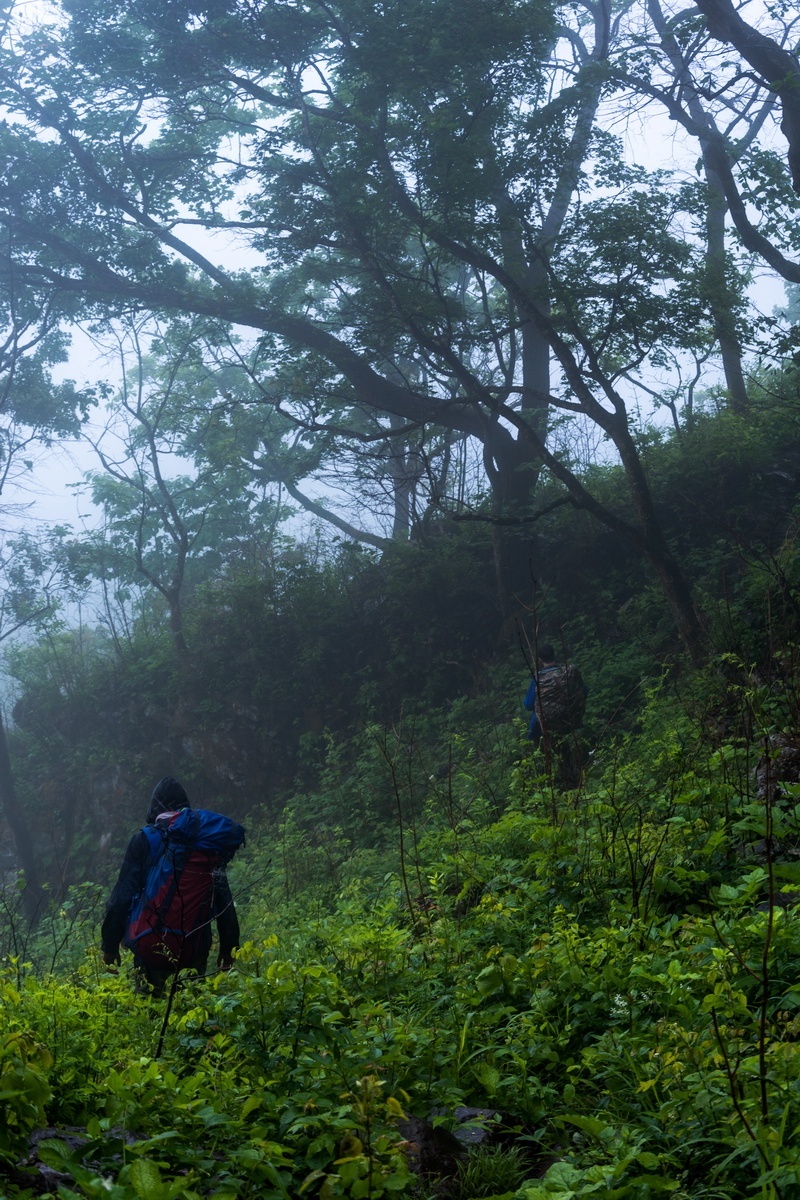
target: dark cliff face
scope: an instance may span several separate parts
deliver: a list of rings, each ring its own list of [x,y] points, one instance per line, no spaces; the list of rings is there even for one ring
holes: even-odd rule
[[[7,822],[0,816],[0,887],[2,887],[7,877],[19,869],[11,830]]]

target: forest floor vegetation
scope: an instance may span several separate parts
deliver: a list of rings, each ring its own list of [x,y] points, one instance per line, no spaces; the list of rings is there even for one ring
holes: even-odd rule
[[[708,646],[704,670],[684,666],[663,597],[626,550],[582,513],[554,506],[536,529],[542,578],[520,625],[500,643],[485,531],[372,554],[344,546],[316,560],[299,545],[253,574],[231,573],[197,589],[185,616],[190,655],[176,656],[157,604],[145,606],[125,639],[57,628],[6,657],[19,691],[10,743],[20,795],[53,902],[33,927],[9,878],[0,894],[0,1193],[10,1200],[314,1199],[505,1200],[793,1200],[800,1195],[800,773],[800,657],[794,416],[783,415],[763,436],[745,438],[733,417],[697,419],[690,438],[653,435],[644,448],[675,547],[691,566]],[[245,939],[230,972],[190,978],[164,1000],[137,994],[131,968],[108,972],[97,947],[107,876],[143,812],[136,806],[166,761],[197,795],[246,823],[249,843],[229,872]],[[577,749],[585,765],[580,787],[564,792],[526,738],[522,703],[530,663],[522,627],[559,630],[591,691]],[[623,509],[618,469],[596,466],[594,485]]]
[[[304,829],[296,811],[254,833],[237,879],[246,940],[230,973],[181,982],[164,1026],[165,1001],[137,995],[128,969],[110,975],[96,950],[96,888],[78,889],[5,961],[0,979],[0,1159],[8,1197],[109,1197],[113,1200],[193,1200],[200,1197],[452,1197],[456,1200],[561,1198],[711,1200],[748,1196],[784,1200],[800,1194],[800,925],[793,915],[791,890],[800,877],[800,785],[787,783],[759,796],[753,771],[784,700],[756,685],[737,694],[751,732],[715,740],[688,701],[678,712],[669,682],[651,690],[634,730],[601,747],[577,792],[554,790],[516,726],[497,734],[506,751],[487,760],[462,745],[457,762],[420,782],[413,755],[374,741],[348,786],[365,789],[381,761],[397,806],[382,848],[354,847],[341,827]],[[408,1118],[458,1135],[457,1109],[479,1110],[480,1147],[460,1143],[444,1169],[419,1172],[419,1147],[403,1133]],[[729,696],[717,670],[706,687]]]

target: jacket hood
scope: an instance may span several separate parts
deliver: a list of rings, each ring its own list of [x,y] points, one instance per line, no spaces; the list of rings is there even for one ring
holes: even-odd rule
[[[174,811],[191,805],[185,790],[178,780],[170,776],[166,776],[159,780],[153,790],[146,818],[148,824],[154,823],[159,814],[166,811]]]

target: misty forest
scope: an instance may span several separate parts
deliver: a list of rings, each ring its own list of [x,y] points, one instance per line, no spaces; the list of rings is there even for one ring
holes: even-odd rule
[[[2,1200],[334,1200],[731,1200],[800,1198],[800,11],[783,0],[6,0],[0,7],[0,1190]],[[172,954],[161,977],[108,933],[131,854],[165,854],[175,821],[214,821],[247,833],[233,860],[188,841],[186,864],[204,861],[203,915],[178,936],[214,937],[209,959]],[[547,712],[547,672],[580,692],[561,726]],[[159,779],[189,796],[156,820]]]

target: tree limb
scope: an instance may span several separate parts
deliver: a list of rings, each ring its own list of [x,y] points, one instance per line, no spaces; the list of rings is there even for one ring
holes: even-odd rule
[[[384,538],[356,528],[343,518],[299,491],[295,484],[284,479],[280,481],[290,496],[308,511],[333,525],[355,541],[363,542],[378,549],[386,549],[391,543],[391,539]]]
[[[787,158],[794,191],[800,195],[800,64],[795,56],[772,39],[745,22],[729,0],[696,0],[697,7],[706,18],[711,36],[718,40],[733,45],[762,78],[769,89],[778,95],[782,106],[781,128],[789,146]]]

